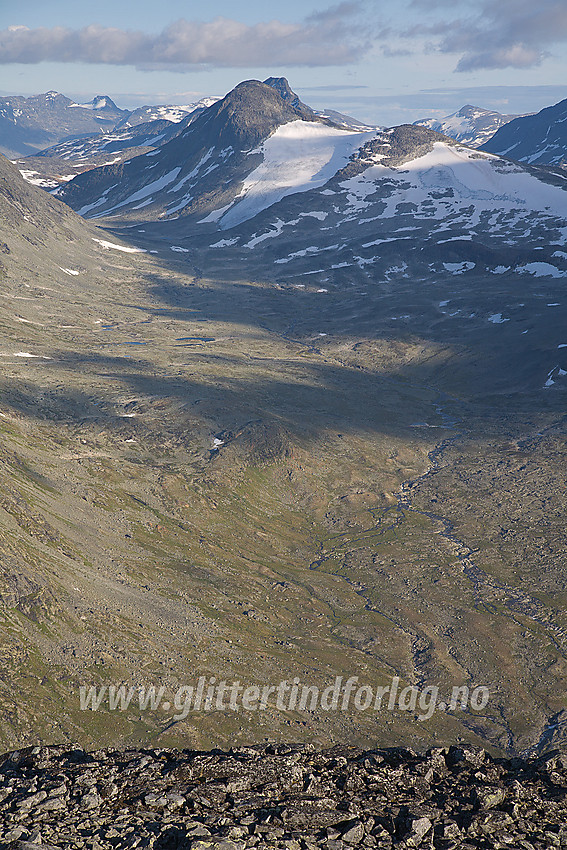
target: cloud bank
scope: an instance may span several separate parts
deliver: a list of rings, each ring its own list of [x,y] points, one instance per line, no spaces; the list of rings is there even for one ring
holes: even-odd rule
[[[0,64],[18,63],[33,64],[46,61],[54,62],[128,65],[147,70],[153,69],[186,70],[190,66],[213,67],[331,66],[349,64],[358,60],[371,47],[367,29],[356,26],[356,18],[361,6],[355,2],[345,2],[313,15],[298,24],[290,24],[275,20],[249,25],[222,16],[205,23],[180,19],[155,36],[138,31],[90,25],[78,30],[61,27],[40,28],[12,27],[0,31]]]

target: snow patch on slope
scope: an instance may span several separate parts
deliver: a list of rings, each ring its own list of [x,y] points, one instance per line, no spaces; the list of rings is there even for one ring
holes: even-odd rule
[[[118,244],[96,238],[93,237],[93,241],[97,242],[105,249],[113,249],[121,251],[127,253],[147,253],[146,249],[139,248],[135,247],[130,247],[118,245]]]
[[[545,262],[532,262],[516,268],[516,271],[520,273],[528,273],[537,277],[550,276],[555,278],[567,276],[567,272],[563,272],[553,265]]]
[[[175,180],[181,169],[178,166],[166,174],[140,189],[121,202],[106,210],[100,215],[106,215],[121,207],[131,204],[136,201],[145,199],[164,188],[167,185]],[[134,209],[138,208],[143,205],[141,203],[138,207],[134,207]],[[152,202],[150,197],[148,203]],[[97,215],[92,218],[100,217]]]

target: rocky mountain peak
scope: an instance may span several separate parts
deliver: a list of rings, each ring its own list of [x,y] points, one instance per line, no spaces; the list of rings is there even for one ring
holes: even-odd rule
[[[72,103],[71,99],[60,93],[52,90],[41,94],[23,99],[32,104],[42,105],[48,107],[52,107],[59,108],[68,106]]]
[[[96,95],[91,102],[92,108],[97,110],[104,109],[110,109],[118,111],[123,111],[118,108],[111,98],[106,95]]]
[[[210,132],[221,146],[232,145],[237,148],[253,147],[272,133],[277,127],[290,121],[300,119],[312,121],[321,121],[310,108],[300,102],[284,80],[292,98],[283,97],[279,89],[269,84],[254,80],[248,80],[239,84],[221,100],[205,111],[193,124],[192,131]],[[297,106],[293,101],[297,98]]]
[[[270,86],[278,92],[284,101],[285,101],[295,108],[299,108],[311,111],[309,107],[302,103],[299,97],[291,88],[286,77],[268,77],[264,82],[265,84]]]

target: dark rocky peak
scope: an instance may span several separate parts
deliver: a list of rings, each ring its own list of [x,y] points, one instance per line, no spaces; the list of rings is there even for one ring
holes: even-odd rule
[[[221,100],[207,109],[190,126],[187,132],[201,134],[210,140],[211,145],[218,145],[222,148],[230,146],[242,150],[253,147],[266,138],[279,126],[294,120],[324,121],[302,104],[295,106],[292,101],[283,98],[279,90],[270,85],[253,79],[239,84]]]
[[[354,176],[372,165],[377,163],[389,166],[398,166],[406,162],[424,155],[430,151],[436,142],[442,142],[455,145],[455,141],[434,130],[414,125],[401,125],[397,127],[387,129],[379,133],[353,154],[351,161],[337,176],[341,179]]]
[[[38,107],[50,109],[59,109],[69,107],[73,102],[71,99],[60,93],[53,91],[49,91],[47,92],[26,98],[22,98],[28,106],[38,108]]]
[[[315,114],[313,110],[301,101],[298,95],[290,88],[288,81],[285,77],[269,77],[263,82],[267,85],[275,89],[280,95],[283,100],[295,109],[311,116]]]

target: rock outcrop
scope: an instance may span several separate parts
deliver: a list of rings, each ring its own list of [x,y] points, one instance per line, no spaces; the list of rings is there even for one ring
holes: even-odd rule
[[[277,745],[202,752],[161,749],[84,751],[73,747],[32,748],[3,756],[0,766],[0,847],[24,850],[59,848],[155,848],[159,850],[241,850],[267,847],[296,850],[320,847],[341,850],[358,845],[370,848],[442,848],[446,850],[481,848],[510,848],[528,850],[567,846],[567,758],[556,751],[534,759],[494,759],[485,751],[455,747],[433,749],[421,756],[405,748],[365,751],[341,747],[319,753],[313,747]]]

